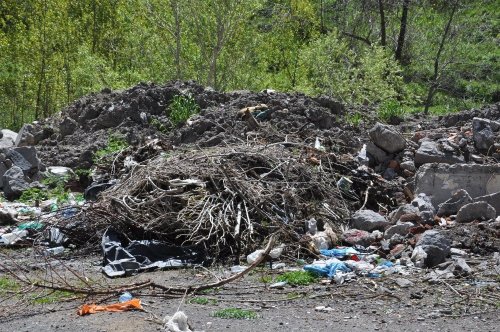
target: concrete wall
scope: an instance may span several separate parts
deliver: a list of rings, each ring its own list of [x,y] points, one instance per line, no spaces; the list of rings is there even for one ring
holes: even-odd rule
[[[430,197],[432,203],[435,207],[439,204],[449,199],[452,194],[459,189],[463,189],[467,191],[472,198],[493,194],[500,192],[500,165],[456,164],[451,165],[434,163],[432,164],[426,164],[420,167],[417,172],[415,178],[415,194],[424,193]]]

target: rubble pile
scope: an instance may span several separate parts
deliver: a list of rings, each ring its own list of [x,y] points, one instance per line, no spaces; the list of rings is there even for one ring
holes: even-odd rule
[[[110,165],[94,169],[94,183],[86,190],[87,198],[97,200],[79,213],[58,221],[57,228],[76,244],[98,247],[102,235],[110,228],[130,240],[154,240],[178,246],[197,246],[213,259],[238,258],[257,249],[267,237],[274,234],[290,254],[318,259],[308,268],[329,277],[344,281],[357,274],[378,276],[387,272],[409,268],[440,267],[463,250],[486,255],[500,248],[500,113],[498,103],[485,108],[420,122],[415,117],[395,126],[368,120],[358,126],[343,123],[342,117],[349,112],[347,107],[329,98],[279,93],[269,90],[258,93],[243,91],[220,93],[189,82],[174,82],[166,85],[142,84],[122,92],[105,91],[82,98],[65,109],[59,117],[24,126],[15,140],[15,147],[7,147],[2,157],[4,195],[9,199],[17,199],[22,191],[37,184],[45,165],[90,168],[94,162],[94,153],[105,145],[110,135],[120,134],[131,146],[114,154]],[[170,102],[176,95],[190,95],[200,107],[200,112],[190,117],[185,124],[174,126],[169,118]],[[468,272],[469,268],[455,256],[452,269]],[[351,249],[340,256],[328,250],[341,250],[343,245]]]

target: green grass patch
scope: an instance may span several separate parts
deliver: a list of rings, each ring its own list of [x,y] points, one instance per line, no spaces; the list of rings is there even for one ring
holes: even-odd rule
[[[281,282],[286,281],[289,285],[296,286],[300,286],[312,284],[318,280],[317,276],[307,271],[291,271],[283,274],[277,277],[276,281]]]
[[[225,308],[227,309],[222,309],[215,312],[214,311],[213,317],[221,318],[226,319],[254,319],[258,318],[258,315],[254,311],[235,308]]]
[[[271,283],[273,281],[273,277],[268,275],[264,275],[259,278],[260,282],[264,283],[265,284]]]
[[[10,291],[16,291],[20,289],[20,287],[18,283],[14,280],[8,277],[3,276],[1,277],[0,278],[0,294]]]
[[[217,303],[217,300],[204,297],[194,297],[189,300],[188,303],[192,304],[207,305],[213,305]]]

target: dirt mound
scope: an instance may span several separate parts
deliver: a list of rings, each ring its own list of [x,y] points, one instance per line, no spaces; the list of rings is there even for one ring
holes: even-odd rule
[[[299,133],[300,137],[314,139],[316,135],[326,140],[339,142],[346,146],[351,146],[353,136],[339,128],[341,117],[345,110],[341,104],[327,97],[312,98],[301,94],[289,94],[266,91],[255,93],[248,91],[238,91],[227,93],[220,93],[191,82],[172,82],[164,85],[148,84],[143,83],[123,91],[106,90],[81,98],[63,110],[60,116],[45,120],[26,127],[38,148],[41,159],[47,163],[76,168],[89,168],[92,163],[92,153],[106,145],[109,135],[116,134],[125,138],[130,145],[137,145],[152,137],[161,137],[166,138],[175,145],[186,144],[197,144],[205,147],[231,143],[240,143],[253,138],[251,130],[238,114],[242,108],[265,104],[265,108],[257,119],[259,123],[270,123],[274,130],[265,133],[267,143],[283,141],[289,133]],[[170,110],[169,106],[175,96],[190,95],[200,107],[200,112],[191,118],[188,125],[177,127],[172,124],[169,119]]]

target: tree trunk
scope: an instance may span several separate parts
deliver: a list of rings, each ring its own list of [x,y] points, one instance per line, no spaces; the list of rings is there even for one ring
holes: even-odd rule
[[[386,46],[386,25],[384,8],[383,4],[383,0],[378,0],[380,16],[380,36],[381,40],[380,41],[382,46]]]
[[[444,48],[445,43],[449,33],[452,21],[457,9],[459,1],[455,1],[454,3],[448,20],[439,46],[438,51],[434,60],[434,70],[433,75],[431,79],[431,83],[425,103],[424,114],[428,115],[429,108],[432,102],[433,97],[439,86],[439,65],[442,52]]]
[[[174,23],[173,32],[176,46],[175,47],[175,52],[174,59],[176,71],[176,80],[182,80],[181,59],[181,49],[182,45],[181,40],[181,32],[182,34],[181,25],[181,21],[179,5],[179,0],[171,0],[170,3],[171,7],[174,17]]]
[[[401,63],[402,55],[405,39],[407,25],[407,21],[409,6],[409,1],[411,0],[403,0],[402,11],[401,21],[400,26],[400,30],[398,38],[397,47],[395,53],[395,59]]]

